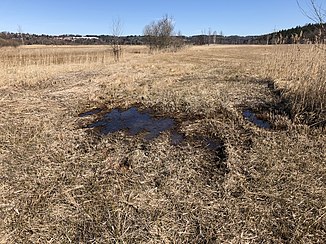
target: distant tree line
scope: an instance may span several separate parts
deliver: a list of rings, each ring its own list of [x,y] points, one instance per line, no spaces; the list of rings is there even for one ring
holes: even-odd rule
[[[78,35],[60,35],[56,36],[50,35],[40,35],[25,33],[18,33],[0,32],[0,46],[16,46],[21,44],[22,36],[25,45],[43,44],[44,45],[108,45],[117,42],[117,37],[120,45],[142,45],[150,43],[154,49],[162,45],[179,45],[183,44],[194,45],[223,44],[252,44],[269,45],[278,44],[315,43],[320,42],[320,38],[324,38],[322,41],[325,41],[325,35],[321,35],[319,26],[321,24],[308,24],[304,26],[298,26],[294,28],[279,31],[264,35],[250,36],[226,36],[218,34],[211,35],[205,34],[190,36],[185,36],[171,32],[169,39],[155,39],[155,35],[159,35],[161,34],[155,33],[156,29],[150,27],[158,23],[153,22],[149,26],[145,27],[143,35],[116,36],[114,35],[88,35],[84,36]]]
[[[277,32],[267,35],[267,40],[268,44],[299,44],[316,43],[325,42],[325,33],[321,33],[320,24],[307,24],[307,25],[300,27],[302,26],[297,26],[297,27],[285,30],[281,30]]]

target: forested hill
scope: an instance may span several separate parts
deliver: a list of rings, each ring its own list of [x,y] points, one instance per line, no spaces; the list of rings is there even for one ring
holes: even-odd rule
[[[207,35],[181,36],[175,37],[181,39],[187,44],[199,45],[216,44],[283,44],[302,43],[315,43],[316,41],[320,41],[320,38],[325,39],[324,33],[320,33],[321,26],[317,24],[307,24],[307,25],[279,31],[267,34],[254,36],[239,36]],[[0,46],[17,45],[21,44],[30,45],[34,44],[53,45],[77,45],[84,44],[82,45],[98,44],[96,45],[110,44],[115,37],[108,35],[88,35],[84,36],[78,35],[60,35],[56,36],[50,35],[40,35],[25,33],[18,33],[0,32]],[[123,36],[119,37],[121,43],[131,45],[141,45],[145,43],[145,36],[138,36],[132,35],[130,36]]]
[[[289,44],[294,43],[300,42],[301,43],[313,43],[317,41],[320,41],[320,38],[325,39],[325,24],[308,24],[304,26],[298,26],[294,28],[283,30],[270,34],[270,36],[273,36],[277,39],[283,43]]]

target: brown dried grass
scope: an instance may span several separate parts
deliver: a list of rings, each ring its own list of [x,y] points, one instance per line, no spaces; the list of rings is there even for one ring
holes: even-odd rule
[[[72,47],[63,51],[63,62],[56,64],[32,64],[28,61],[23,65],[9,66],[2,63],[0,86],[0,242],[7,243],[202,243],[322,243],[326,240],[325,209],[326,196],[325,135],[321,129],[294,123],[288,118],[286,113],[280,113],[272,107],[281,99],[263,82],[257,82],[257,67],[264,62],[264,56],[275,53],[274,47],[258,46],[211,46],[189,48],[174,54],[165,53],[150,55],[142,48],[126,47],[123,59],[117,64],[109,55],[103,63],[91,58],[79,63],[69,61],[75,55],[96,55],[104,50],[99,47],[84,48]],[[123,131],[104,137],[93,136],[80,126],[90,122],[93,117],[79,118],[77,114],[91,108],[105,105],[108,109],[116,107],[127,107],[135,104],[143,108],[150,108],[158,114],[173,116],[179,122],[179,129],[188,139],[177,147],[170,144],[169,133],[164,133],[151,142],[143,141],[141,137],[130,137]],[[264,108],[270,109],[262,113],[274,124],[283,125],[283,129],[263,130],[243,119],[241,112],[243,107]],[[202,145],[196,138],[202,137],[219,138],[224,141],[226,158],[224,162]],[[58,47],[42,47],[31,52],[61,52]],[[21,46],[19,52],[30,52]]]
[[[275,48],[275,52],[272,57],[268,56],[263,70],[263,75],[275,81],[276,85],[283,90],[283,95],[288,98],[291,103],[291,108],[294,120],[300,122],[305,122],[312,125],[319,125],[326,122],[326,61],[325,57],[326,53],[326,48],[322,45],[283,45]]]

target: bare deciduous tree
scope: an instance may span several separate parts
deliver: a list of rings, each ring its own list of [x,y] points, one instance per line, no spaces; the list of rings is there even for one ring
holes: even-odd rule
[[[180,42],[180,38],[175,37],[174,28],[174,22],[173,18],[168,16],[169,15],[164,15],[161,20],[151,22],[150,24],[145,26],[143,33],[146,39],[145,40],[151,51],[157,50],[161,50],[166,49],[171,47],[176,49],[179,46]],[[176,43],[176,39],[179,42]],[[178,46],[173,44],[177,44],[178,43]]]
[[[321,0],[307,0],[306,2],[306,6],[303,6],[303,5],[300,0],[296,0],[297,4],[304,15],[308,18],[314,22],[318,24],[318,34],[316,37],[316,42],[319,43],[323,43],[325,42],[326,34],[326,28],[325,24],[326,18],[326,10],[324,6],[323,5],[323,1],[325,4],[325,1]]]
[[[18,25],[18,29],[17,30],[20,36],[21,40],[21,44],[24,45],[23,30],[21,25]]]
[[[214,31],[213,34],[213,44],[216,44],[217,42],[217,31]]]
[[[112,39],[111,43],[112,51],[114,58],[115,61],[118,62],[120,60],[122,53],[121,39],[120,38],[122,34],[122,24],[120,19],[118,18],[119,19],[114,19],[112,22]]]
[[[206,29],[202,29],[204,30],[201,30],[201,44],[204,45],[208,43],[208,41],[206,33]]]
[[[212,31],[210,27],[208,29],[208,43],[206,44],[210,45],[211,43],[211,41]]]

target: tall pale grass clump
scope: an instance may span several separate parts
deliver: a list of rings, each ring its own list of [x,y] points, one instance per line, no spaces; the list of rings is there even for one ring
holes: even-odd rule
[[[76,47],[72,48],[71,46],[67,47],[57,47],[38,46],[34,47],[25,47],[14,49],[12,48],[2,49],[0,53],[0,63],[1,67],[5,68],[12,67],[23,67],[33,65],[42,66],[59,65],[63,64],[65,65],[74,64],[97,63],[102,63],[106,62],[111,59],[111,54],[105,50],[109,48],[103,47],[84,47],[86,46]]]
[[[111,54],[105,50],[105,47],[92,48],[82,47],[78,47],[74,48],[70,47],[33,46],[22,46],[17,48],[1,48],[0,53],[0,85],[25,85],[29,86],[38,85],[41,83],[44,85],[45,81],[63,74],[63,73],[80,70],[85,71],[91,69],[91,67],[108,63],[112,60]]]
[[[17,48],[7,47],[0,48],[0,85],[26,85],[30,86],[42,84],[44,86],[45,81],[62,75],[68,72],[92,72],[97,69],[109,66],[114,63],[114,58],[109,47],[104,45],[102,46],[52,46],[35,45],[31,46],[21,46]],[[135,47],[129,46],[125,48],[126,54],[123,58],[127,60],[135,56],[135,54],[140,55],[146,47]]]
[[[325,124],[326,114],[325,116],[326,97],[326,45],[303,45],[297,44],[295,45],[287,45],[277,46],[275,52],[266,59],[265,63],[264,76],[274,81],[277,87],[283,91],[283,95],[288,99],[290,106],[293,119],[302,122],[306,122],[311,125]]]

